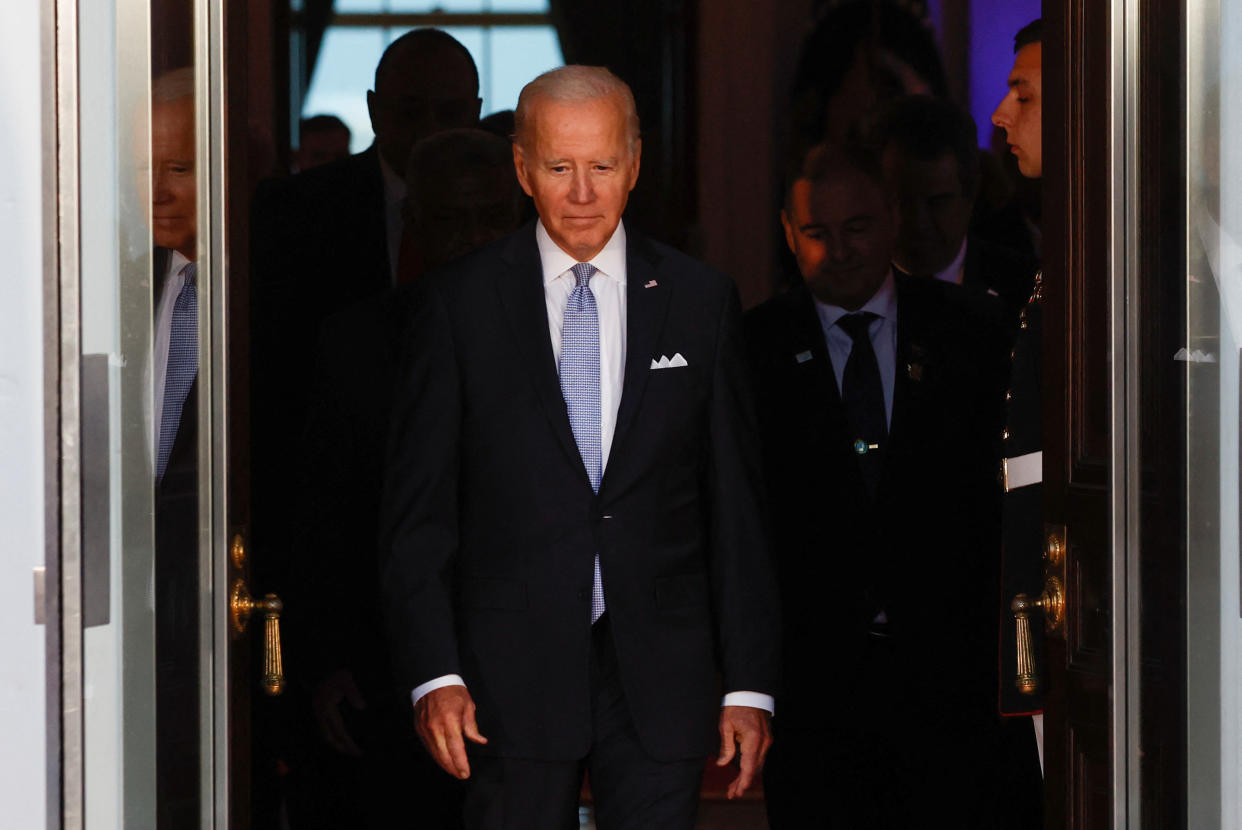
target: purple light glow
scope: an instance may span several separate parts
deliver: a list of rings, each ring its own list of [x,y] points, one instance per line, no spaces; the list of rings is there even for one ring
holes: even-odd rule
[[[1013,38],[1022,27],[1041,16],[1041,0],[975,0],[970,5],[971,44],[970,65],[970,109],[977,124],[980,147],[989,147],[992,130],[991,115],[1005,94],[1007,77],[1013,64]]]

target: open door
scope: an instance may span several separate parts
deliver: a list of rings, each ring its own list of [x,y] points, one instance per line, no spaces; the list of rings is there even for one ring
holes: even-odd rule
[[[1145,0],[1102,2],[1047,0],[1044,4],[1044,223],[1044,493],[1046,576],[1063,586],[1064,617],[1046,626],[1045,739],[1046,826],[1050,828],[1184,827],[1186,823],[1185,606],[1184,376],[1173,356],[1184,336],[1183,285],[1168,278],[1179,273],[1184,254],[1183,21],[1182,3]]]

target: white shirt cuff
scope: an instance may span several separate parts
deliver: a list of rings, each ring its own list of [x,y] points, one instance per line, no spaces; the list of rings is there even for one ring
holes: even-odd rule
[[[416,705],[420,698],[421,698],[430,692],[443,687],[455,685],[465,686],[464,679],[460,676],[456,674],[450,674],[435,678],[420,685],[414,688],[411,694],[412,699],[412,703]]]
[[[742,706],[761,709],[774,715],[774,696],[762,693],[746,691],[738,691],[725,694],[721,706]]]

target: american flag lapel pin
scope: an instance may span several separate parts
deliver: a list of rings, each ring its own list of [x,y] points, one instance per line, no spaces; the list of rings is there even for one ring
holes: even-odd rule
[[[647,281],[643,288],[652,288],[657,286],[658,282],[654,279]]]

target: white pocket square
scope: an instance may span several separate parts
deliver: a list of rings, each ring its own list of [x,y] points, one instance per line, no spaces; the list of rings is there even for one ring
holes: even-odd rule
[[[650,368],[653,370],[660,369],[684,367],[688,366],[688,362],[680,353],[676,353],[671,358],[662,355],[658,360],[653,359]]]

